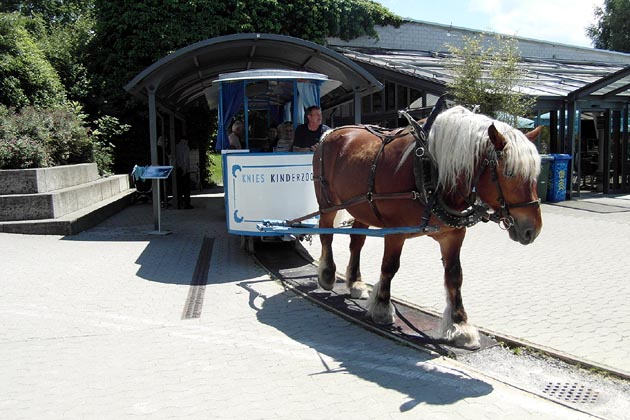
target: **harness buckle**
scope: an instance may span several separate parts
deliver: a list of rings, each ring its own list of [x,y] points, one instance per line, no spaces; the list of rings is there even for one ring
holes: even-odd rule
[[[514,224],[515,223],[513,217],[510,215],[506,215],[508,216],[502,217],[499,220],[499,227],[503,230],[509,230]]]
[[[425,151],[424,147],[417,147],[415,151],[415,155],[418,157],[423,157],[425,155]]]

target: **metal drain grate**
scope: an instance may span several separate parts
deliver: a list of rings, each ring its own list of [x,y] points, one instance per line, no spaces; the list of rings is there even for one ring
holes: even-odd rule
[[[593,404],[597,402],[600,396],[599,391],[593,389],[585,386],[585,385],[577,383],[548,383],[543,392],[551,397],[572,403],[581,404]]]

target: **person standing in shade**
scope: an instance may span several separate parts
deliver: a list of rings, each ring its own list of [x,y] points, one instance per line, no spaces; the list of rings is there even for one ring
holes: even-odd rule
[[[293,147],[293,152],[311,152],[315,150],[323,133],[331,128],[322,123],[322,115],[321,108],[317,106],[311,106],[306,109],[305,116],[307,120],[305,123],[298,126],[295,131]]]
[[[178,183],[178,208],[192,209],[190,193],[191,195],[190,176],[190,151],[187,139],[182,138],[176,145],[177,185]]]

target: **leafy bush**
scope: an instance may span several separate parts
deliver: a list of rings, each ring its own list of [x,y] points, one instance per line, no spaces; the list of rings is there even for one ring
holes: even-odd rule
[[[47,159],[47,155],[42,145],[26,137],[18,137],[8,139],[0,138],[0,169],[22,169],[35,168],[43,166]]]
[[[85,121],[85,116],[80,112],[80,108],[72,104],[45,108],[25,107],[20,112],[15,114],[18,131],[16,134],[27,137],[43,146],[47,152],[48,158],[45,166],[54,166],[89,162],[92,158],[92,144]]]
[[[125,124],[120,124],[119,120],[115,117],[109,116],[103,116],[95,121],[96,127],[92,133],[93,137],[93,157],[99,169],[100,175],[108,175],[112,173],[113,159],[115,145],[112,142],[113,139],[120,136],[129,130],[130,126]]]
[[[126,132],[130,126],[120,124],[117,118],[105,115],[94,122],[94,130],[90,129],[80,106],[74,103],[65,104],[49,108],[25,107],[19,111],[0,105],[0,169],[15,169],[54,166],[91,162],[96,162],[101,175],[111,175],[114,147],[111,143],[112,139]]]
[[[0,146],[6,155],[0,162],[0,168],[24,168],[53,166],[89,162],[92,158],[92,144],[82,114],[77,113],[77,109],[70,106],[57,106],[50,108],[38,108],[30,106],[22,108],[19,112],[0,105]]]

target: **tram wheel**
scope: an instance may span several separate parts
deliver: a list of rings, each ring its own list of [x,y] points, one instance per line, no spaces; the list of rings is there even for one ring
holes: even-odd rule
[[[254,237],[250,236],[241,236],[241,241],[240,245],[241,249],[251,254],[255,254],[255,250]]]

